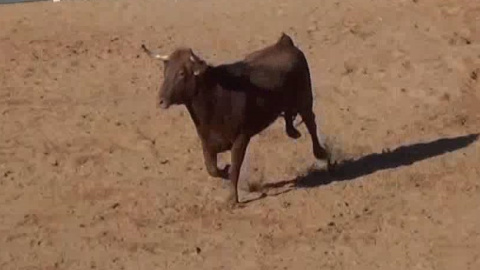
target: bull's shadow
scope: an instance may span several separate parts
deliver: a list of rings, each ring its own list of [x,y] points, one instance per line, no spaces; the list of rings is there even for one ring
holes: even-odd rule
[[[451,138],[444,138],[429,142],[402,146],[392,151],[388,151],[380,153],[375,153],[367,155],[355,160],[346,160],[337,165],[334,171],[330,173],[325,170],[316,170],[310,171],[307,175],[291,180],[274,183],[265,184],[262,188],[275,188],[293,185],[299,188],[310,188],[328,184],[335,181],[342,181],[353,180],[359,177],[371,174],[377,171],[382,170],[396,168],[402,166],[410,165],[416,162],[437,156],[466,147],[478,139],[479,134],[472,134]]]

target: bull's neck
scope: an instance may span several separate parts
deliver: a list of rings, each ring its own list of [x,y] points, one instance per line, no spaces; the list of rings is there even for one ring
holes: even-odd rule
[[[199,130],[201,124],[200,117],[202,115],[202,111],[201,110],[198,106],[194,105],[194,101],[185,104],[185,105],[195,125],[197,129],[198,132]]]
[[[214,95],[213,91],[215,87],[215,82],[211,80],[214,79],[207,75],[212,67],[208,68],[206,76],[196,85],[197,89],[197,94],[186,103],[184,103],[197,129],[205,125],[209,118],[209,114],[211,111],[212,102],[214,99],[213,95]]]

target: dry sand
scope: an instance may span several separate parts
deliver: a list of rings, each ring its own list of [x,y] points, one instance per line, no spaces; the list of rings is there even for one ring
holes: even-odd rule
[[[429,0],[405,1],[355,0],[343,1],[291,0],[115,1],[45,2],[0,6],[0,230],[0,269],[356,269],[421,269],[454,270],[480,269],[480,142],[470,135],[480,132],[480,2],[472,0]],[[302,137],[295,142],[286,136],[281,120],[255,138],[250,147],[248,169],[242,183],[245,187],[247,181],[263,187],[268,196],[232,210],[225,207],[226,182],[208,177],[204,167],[201,150],[192,121],[182,106],[163,112],[155,107],[155,95],[161,81],[162,65],[149,59],[140,49],[141,43],[169,54],[176,46],[188,46],[214,65],[239,59],[251,51],[275,42],[284,30],[306,54],[311,68],[319,130],[340,159],[351,159],[335,179],[322,172],[306,174],[314,162],[306,129],[301,125]],[[255,197],[243,188],[241,198]]]

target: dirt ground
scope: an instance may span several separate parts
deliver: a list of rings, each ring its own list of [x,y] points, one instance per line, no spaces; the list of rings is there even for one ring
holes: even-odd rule
[[[369,0],[296,0],[110,1],[43,2],[0,6],[0,220],[0,269],[390,269],[480,269],[480,143],[475,134],[480,132],[480,1],[467,0],[408,0],[391,1]],[[315,109],[320,133],[343,164],[335,177],[312,167],[315,163],[305,125],[299,126],[303,136],[295,142],[286,136],[281,119],[252,141],[243,173],[241,199],[254,198],[241,209],[225,208],[228,182],[209,177],[205,171],[201,149],[192,121],[183,106],[164,111],[155,108],[155,96],[162,79],[162,65],[142,54],[141,43],[169,54],[176,46],[188,46],[212,64],[234,61],[259,48],[275,42],[283,31],[291,36],[309,60],[315,92]],[[255,200],[259,192],[248,192],[247,182],[254,184],[269,196]]]

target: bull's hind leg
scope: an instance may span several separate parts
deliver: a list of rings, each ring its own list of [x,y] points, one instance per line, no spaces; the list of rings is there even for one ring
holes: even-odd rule
[[[315,115],[312,110],[305,110],[307,111],[300,112],[301,117],[305,124],[311,137],[311,139],[313,151],[315,158],[320,159],[328,160],[329,159],[329,155],[325,148],[323,148],[320,144],[317,133],[317,126],[315,120]]]
[[[295,118],[295,114],[293,114],[291,110],[287,110],[284,112],[284,116],[286,128],[286,132],[289,137],[295,139],[297,139],[302,136],[301,135],[299,131],[294,127],[293,123]]]

